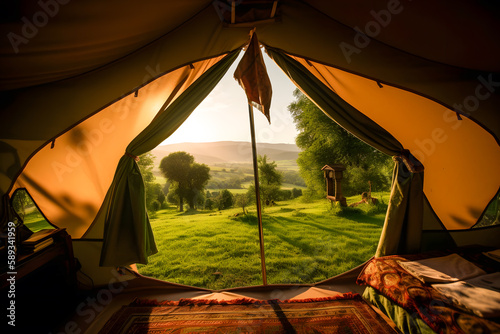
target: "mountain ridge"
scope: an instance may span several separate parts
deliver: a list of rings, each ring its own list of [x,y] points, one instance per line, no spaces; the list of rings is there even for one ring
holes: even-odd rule
[[[193,155],[196,162],[208,164],[241,163],[247,163],[252,161],[252,151],[250,142],[238,141],[219,141],[215,142],[211,142],[189,143],[191,142],[161,145],[152,150],[152,153],[155,157],[158,164],[162,158],[173,152],[180,151],[184,151]],[[298,157],[300,150],[295,144],[277,143],[257,143],[257,154],[262,155],[267,155],[268,159],[272,161],[291,160],[295,161]]]

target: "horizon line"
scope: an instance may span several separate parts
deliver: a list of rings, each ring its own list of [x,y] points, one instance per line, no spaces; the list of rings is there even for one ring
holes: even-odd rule
[[[198,144],[219,143],[229,142],[236,143],[251,143],[251,141],[233,140],[220,140],[218,141],[205,141],[193,142],[187,141],[181,142],[167,143],[163,143],[157,146],[157,147],[162,146],[172,145],[181,144]],[[297,146],[295,142],[293,143],[288,143],[282,142],[278,143],[270,142],[257,142],[256,144],[266,144],[287,145],[293,145]]]

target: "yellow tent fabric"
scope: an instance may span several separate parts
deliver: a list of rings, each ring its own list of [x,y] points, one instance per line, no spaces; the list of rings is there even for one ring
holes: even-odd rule
[[[22,175],[18,178],[13,188],[26,188],[35,199],[40,209],[49,221],[56,223],[58,227],[65,228],[73,238],[80,238],[87,230],[90,222],[95,219],[110,185],[118,162],[131,140],[143,130],[161,110],[170,104],[203,73],[219,61],[222,57],[218,57],[183,66],[167,74],[148,85],[138,90],[137,95],[132,93],[72,128],[52,142],[45,145],[27,164]]]
[[[480,126],[466,117],[458,118],[455,112],[419,95],[384,84],[380,86],[374,81],[327,66],[303,59],[299,59],[300,63],[310,70],[316,77],[340,95],[347,102],[388,131],[426,167],[424,186],[424,193],[432,204],[436,213],[448,230],[471,228],[481,216],[484,209],[484,203],[490,201],[497,193],[500,182],[500,174],[496,171],[500,161],[500,148],[494,137]],[[410,122],[412,126],[403,126],[403,122]]]

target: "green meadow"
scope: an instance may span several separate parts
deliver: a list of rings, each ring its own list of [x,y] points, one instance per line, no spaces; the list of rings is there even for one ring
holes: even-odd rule
[[[268,284],[311,283],[320,281],[354,268],[369,259],[375,252],[383,224],[389,193],[372,193],[382,203],[377,206],[361,205],[356,208],[342,208],[332,205],[325,199],[306,201],[303,196],[292,200],[277,202],[275,206],[263,207],[263,222],[266,268]],[[144,275],[172,282],[216,290],[234,287],[258,285],[262,284],[258,228],[255,205],[247,207],[247,214],[237,207],[221,211],[205,210],[179,212],[173,204],[166,208],[151,214],[150,219],[159,252],[150,257],[147,265],[138,264],[139,272]],[[25,223],[33,232],[45,228],[52,228],[34,206],[26,210]],[[234,170],[221,167],[214,177],[220,180],[228,179],[228,174],[235,174]],[[229,189],[233,194],[246,192],[246,182],[241,189]],[[360,195],[347,198],[348,204],[360,201]],[[304,188],[293,184],[283,184],[283,188]]]
[[[377,206],[361,205],[356,208],[341,208],[333,206],[325,199],[306,202],[300,197],[293,200],[280,202],[271,207],[264,207],[263,224],[267,278],[269,284],[293,283],[314,283],[344,272],[361,264],[372,256],[376,249],[384,219],[388,193],[372,194],[381,200],[382,204]],[[148,265],[138,265],[139,272],[144,275],[172,282],[217,290],[218,289],[262,284],[257,218],[254,205],[248,208],[248,213],[244,215],[241,207],[220,211],[191,211],[179,212],[172,206],[155,213],[151,218],[151,222],[159,252],[150,257]],[[348,203],[360,201],[360,196],[348,197]]]

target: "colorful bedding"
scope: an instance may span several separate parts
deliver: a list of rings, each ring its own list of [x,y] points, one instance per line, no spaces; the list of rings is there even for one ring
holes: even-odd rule
[[[438,333],[500,333],[500,318],[482,318],[461,309],[452,304],[449,299],[433,288],[429,283],[425,283],[413,276],[401,266],[399,262],[415,261],[427,258],[450,255],[450,253],[430,253],[426,254],[403,256],[390,256],[372,259],[361,272],[357,280],[357,284],[370,286],[382,295],[406,310],[411,316],[420,318],[433,330]],[[480,252],[467,250],[456,253],[475,264],[487,273],[499,272],[499,264],[485,256]]]

